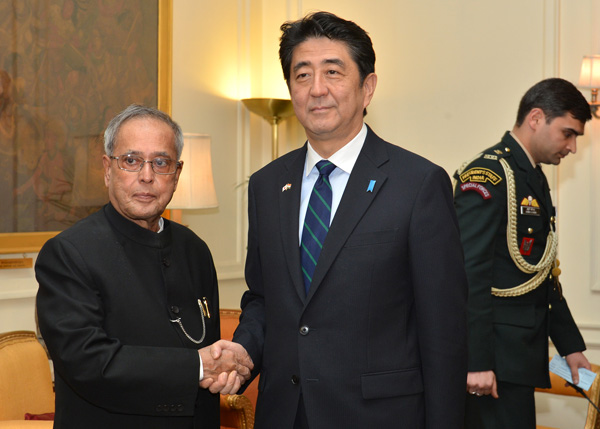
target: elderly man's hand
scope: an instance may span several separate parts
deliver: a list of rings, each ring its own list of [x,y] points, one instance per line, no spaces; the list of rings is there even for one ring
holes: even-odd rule
[[[212,393],[233,394],[237,392],[243,383],[249,379],[251,371],[254,366],[252,360],[244,348],[239,344],[224,340],[220,340],[211,345],[199,350],[199,353],[203,363],[204,378],[200,383],[200,387],[209,389]]]

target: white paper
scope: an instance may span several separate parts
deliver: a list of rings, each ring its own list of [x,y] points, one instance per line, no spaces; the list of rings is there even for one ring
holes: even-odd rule
[[[550,371],[556,374],[571,383],[573,382],[570,369],[565,359],[559,355],[555,355],[550,362],[549,367]],[[589,390],[597,374],[584,368],[579,368],[579,384],[576,385],[585,390]]]

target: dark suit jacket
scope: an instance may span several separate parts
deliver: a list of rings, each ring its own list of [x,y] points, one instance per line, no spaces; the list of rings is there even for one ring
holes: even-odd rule
[[[455,202],[460,224],[469,286],[469,371],[493,370],[499,380],[529,386],[550,387],[548,368],[548,337],[550,336],[561,355],[584,350],[585,345],[564,298],[552,279],[548,279],[533,291],[517,297],[498,297],[492,295],[491,288],[506,289],[522,284],[533,276],[518,269],[510,256],[507,245],[507,196],[506,175],[498,159],[504,158],[513,170],[516,187],[517,213],[517,243],[532,247],[523,250],[525,260],[533,265],[537,264],[543,255],[554,212],[547,181],[541,169],[534,168],[522,148],[507,132],[498,144],[487,149],[464,169],[462,179],[456,174]],[[530,196],[540,210],[521,211],[520,207]],[[487,171],[487,179],[470,175],[473,170]],[[479,192],[473,191],[471,185],[478,186]]]
[[[164,231],[158,234],[143,228],[124,218],[110,204],[47,242],[41,250],[36,263],[36,275],[40,285],[37,301],[40,328],[54,363],[56,379],[56,409],[55,428],[68,429],[219,428],[219,398],[198,386],[199,360],[197,349],[208,345],[219,339],[218,300],[217,281],[211,255],[205,243],[187,228],[166,220]],[[180,317],[185,329],[195,340],[202,337],[202,322],[197,300],[207,297],[213,317],[205,320],[206,334],[202,344],[192,343],[173,320]]]
[[[466,280],[449,178],[441,168],[418,156],[382,140],[369,129],[365,143],[352,172],[324,244],[309,293],[305,296],[300,264],[298,233],[300,194],[307,145],[276,160],[252,176],[249,185],[249,237],[246,277],[249,288],[242,300],[242,317],[234,338],[248,350],[261,374],[256,419],[256,428],[292,428],[301,391],[311,429],[352,427],[461,428],[466,377]],[[373,192],[367,191],[371,179],[376,181]]]

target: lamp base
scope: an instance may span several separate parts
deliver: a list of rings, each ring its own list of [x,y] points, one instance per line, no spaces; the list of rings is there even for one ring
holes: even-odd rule
[[[591,96],[590,107],[592,115],[596,118],[600,119],[598,112],[600,105],[597,100],[598,94],[598,88],[592,88],[591,91]]]
[[[276,159],[278,156],[279,141],[278,136],[278,125],[279,121],[293,115],[294,113],[293,106],[291,100],[283,99],[257,98],[251,98],[247,99],[242,99],[243,104],[253,113],[260,115],[270,123],[272,128],[272,160]]]
[[[168,218],[168,219],[177,223],[182,224],[182,210],[180,209],[169,209],[168,212],[169,212],[167,216],[164,217]]]

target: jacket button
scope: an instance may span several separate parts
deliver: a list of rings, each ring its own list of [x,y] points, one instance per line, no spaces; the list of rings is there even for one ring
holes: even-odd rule
[[[171,313],[172,311],[174,314],[178,314],[180,310],[179,309],[178,307],[173,305],[174,306],[170,306]]]
[[[178,412],[182,412],[184,411],[184,407],[183,404],[178,404],[177,406],[177,410]]]
[[[163,258],[162,262],[163,266],[168,267],[171,265],[170,260],[167,258]]]
[[[304,336],[307,335],[308,335],[309,331],[310,330],[308,326],[304,325],[300,328],[299,333]]]
[[[299,377],[295,375],[294,374],[291,378],[291,380],[292,384],[297,385],[299,382]]]

